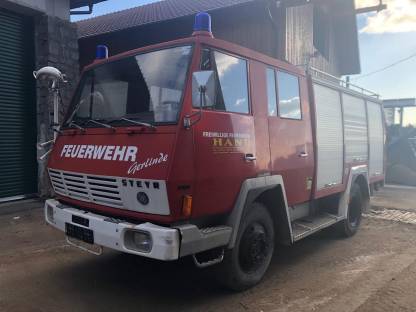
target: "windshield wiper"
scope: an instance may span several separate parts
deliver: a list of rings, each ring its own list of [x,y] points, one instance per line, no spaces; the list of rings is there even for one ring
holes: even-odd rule
[[[108,124],[102,123],[92,119],[89,120],[84,124],[93,123],[100,126],[104,127],[108,129],[110,129],[114,131],[116,131],[116,129],[110,125]]]
[[[70,127],[74,127],[80,130],[82,131],[80,132],[85,132],[85,128],[82,127],[73,121],[72,121],[67,125]]]
[[[157,128],[153,125],[149,123],[143,122],[132,120],[125,118],[121,118],[120,120],[132,123],[133,124],[146,127],[153,129],[155,129]]]

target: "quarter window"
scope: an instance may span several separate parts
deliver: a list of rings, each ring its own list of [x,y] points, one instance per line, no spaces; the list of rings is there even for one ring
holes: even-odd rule
[[[202,53],[201,68],[203,70],[214,70],[216,73],[217,86],[214,110],[241,113],[249,113],[248,83],[247,74],[247,62],[246,60],[216,51],[213,52],[208,49],[204,49]]]
[[[295,119],[302,120],[299,86],[299,79],[295,76],[284,72],[278,71],[277,74],[278,86],[279,108],[279,116],[283,118]]]

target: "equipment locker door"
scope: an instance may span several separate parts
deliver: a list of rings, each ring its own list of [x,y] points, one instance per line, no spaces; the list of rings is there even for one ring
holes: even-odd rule
[[[316,127],[317,165],[316,190],[319,191],[333,188],[342,185],[343,179],[344,157],[344,144],[343,121],[341,97],[339,90],[321,82],[314,80],[313,87],[315,111]]]
[[[369,174],[371,178],[382,175],[384,172],[384,133],[383,122],[382,105],[379,103],[367,101],[367,112],[369,136]]]

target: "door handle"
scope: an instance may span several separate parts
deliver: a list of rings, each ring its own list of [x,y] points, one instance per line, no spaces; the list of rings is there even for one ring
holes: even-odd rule
[[[298,156],[304,158],[308,157],[308,153],[304,152],[302,152],[298,154]]]
[[[245,160],[249,162],[250,161],[255,161],[256,159],[256,157],[252,154],[245,154]]]

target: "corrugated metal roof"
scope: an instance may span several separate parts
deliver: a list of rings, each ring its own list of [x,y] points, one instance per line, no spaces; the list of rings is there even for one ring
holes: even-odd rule
[[[257,1],[255,0],[170,0],[166,0],[112,13],[94,18],[77,22],[79,37],[81,38],[90,37],[102,34],[113,32],[146,24],[169,20],[198,13],[204,11],[211,11],[216,9],[234,6],[250,2]]]

